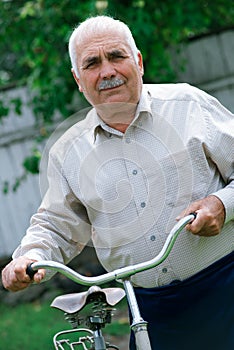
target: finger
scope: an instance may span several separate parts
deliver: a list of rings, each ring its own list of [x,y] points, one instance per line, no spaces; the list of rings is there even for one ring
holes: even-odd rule
[[[39,283],[45,278],[45,275],[46,273],[44,269],[39,269],[36,273],[33,278],[34,282]]]
[[[11,272],[5,272],[7,273],[2,276],[2,281],[4,288],[13,292],[27,288],[31,282],[28,282],[20,281],[15,274],[16,273],[9,271]]]
[[[185,216],[189,215],[193,215],[195,217],[191,219],[191,222],[195,220],[197,216],[197,212],[194,210],[192,210],[188,211],[190,210],[186,210],[182,212],[176,217],[176,221],[178,221],[185,217]]]
[[[186,211],[181,212],[176,218],[176,222],[177,221],[181,220],[185,215],[186,217]]]
[[[186,229],[192,233],[195,234],[199,234],[205,226],[206,224],[206,219],[204,215],[201,213],[203,212],[198,210],[196,213],[196,218],[190,223],[186,226]]]
[[[30,283],[31,281],[30,277],[26,272],[26,264],[15,264],[14,271],[15,274],[18,281],[21,282]]]
[[[176,218],[177,222],[178,221],[184,217],[188,215],[193,214],[196,216],[197,212],[197,211],[201,209],[199,202],[194,202],[181,212]]]
[[[17,282],[13,284],[12,284],[5,288],[8,289],[9,291],[16,292],[20,290],[26,289],[31,283],[32,282],[27,283],[29,282]]]

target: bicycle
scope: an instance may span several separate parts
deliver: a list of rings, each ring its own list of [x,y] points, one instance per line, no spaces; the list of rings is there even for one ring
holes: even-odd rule
[[[147,323],[141,316],[130,277],[135,274],[152,268],[157,266],[165,260],[171,251],[178,235],[187,224],[192,222],[196,217],[196,213],[191,213],[182,219],[173,227],[168,236],[160,253],[154,258],[148,261],[131,266],[124,267],[104,274],[100,276],[90,277],[84,276],[64,265],[53,261],[42,261],[33,263],[28,266],[27,271],[28,275],[32,278],[36,271],[41,268],[53,270],[61,273],[75,282],[83,285],[92,286],[85,292],[64,295],[56,297],[50,306],[60,309],[65,313],[65,317],[72,325],[73,329],[59,332],[54,336],[53,341],[56,350],[74,349],[94,350],[118,349],[118,347],[105,341],[102,331],[106,324],[111,322],[113,307],[126,295],[133,321],[130,327],[134,333],[135,337],[137,350],[151,350],[150,342],[147,329]],[[122,283],[125,288],[100,288],[99,285],[116,280]],[[91,306],[92,314],[88,313],[87,317],[83,318],[80,311]],[[74,334],[75,332],[78,336],[77,340],[73,341],[68,338],[64,338],[60,339],[60,337]],[[87,328],[78,328],[83,322]]]

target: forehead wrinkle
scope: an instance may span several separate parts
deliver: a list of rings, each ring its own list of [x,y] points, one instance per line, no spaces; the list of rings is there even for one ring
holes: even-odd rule
[[[102,50],[100,49],[107,51],[114,49],[121,49],[125,51],[126,51],[127,47],[130,51],[132,49],[131,48],[127,42],[122,38],[121,37],[113,41],[113,37],[109,38],[108,37],[106,38],[102,36],[101,37],[97,36],[94,37],[84,42],[85,41],[83,41],[76,46],[78,50],[82,48],[82,51],[92,52],[96,52],[98,50]]]
[[[127,52],[127,50],[121,47],[115,48],[111,47],[108,49],[103,49],[105,58],[106,57],[110,57],[116,54],[129,54],[129,52]],[[88,62],[99,59],[101,56],[102,47],[99,47],[98,50],[99,51],[98,54],[92,54],[94,53],[92,52],[97,50],[90,50],[90,53],[87,53],[83,59],[84,63],[85,62],[89,61]]]
[[[110,32],[106,37],[106,33],[103,33],[103,35],[97,35],[94,37],[88,39],[90,40],[82,40],[82,42],[77,43],[77,49],[80,53],[77,58],[77,62],[78,68],[82,69],[86,65],[93,59],[98,61],[101,57],[101,52],[104,52],[105,57],[107,53],[112,52],[117,50],[120,51],[126,55],[133,55],[131,48],[128,43],[122,35],[117,37],[117,39],[113,41],[113,36],[110,37]]]
[[[99,54],[94,54],[90,51],[91,52],[86,54],[84,58],[82,58],[82,62],[83,64],[90,63],[95,61],[99,61],[101,57],[101,47],[97,48],[99,52],[97,53]],[[104,56],[107,58],[109,58],[115,55],[122,54],[130,54],[123,48],[112,48],[108,49],[102,51],[104,51]],[[97,50],[93,50],[91,51],[95,51]]]

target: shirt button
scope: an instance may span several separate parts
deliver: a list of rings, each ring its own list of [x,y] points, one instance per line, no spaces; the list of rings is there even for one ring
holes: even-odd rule
[[[155,241],[156,240],[156,236],[154,235],[153,234],[150,238],[151,241]]]
[[[132,174],[135,175],[137,174],[137,170],[136,169],[132,171]]]
[[[126,143],[128,143],[128,145],[131,141],[132,140],[128,137],[127,139],[126,137]]]
[[[164,267],[162,270],[163,273],[167,273],[167,268]]]
[[[143,209],[146,205],[146,203],[144,202],[143,203],[142,201],[141,206]]]

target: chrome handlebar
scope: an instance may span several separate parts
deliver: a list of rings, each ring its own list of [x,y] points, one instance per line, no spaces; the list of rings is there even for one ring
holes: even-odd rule
[[[72,270],[72,269],[61,263],[56,262],[52,261],[41,261],[35,262],[29,265],[27,269],[27,272],[31,278],[35,274],[38,269],[45,269],[54,270],[61,273],[67,277],[75,282],[80,284],[89,286],[94,285],[98,285],[115,280],[125,279],[135,274],[155,267],[163,262],[168,256],[172,249],[177,238],[179,234],[185,226],[193,221],[196,217],[196,213],[191,213],[178,221],[178,223],[173,227],[168,236],[164,244],[162,249],[158,255],[154,258],[148,261],[134,265],[121,268],[115,270],[104,274],[99,276],[94,276],[90,277],[84,276]]]

